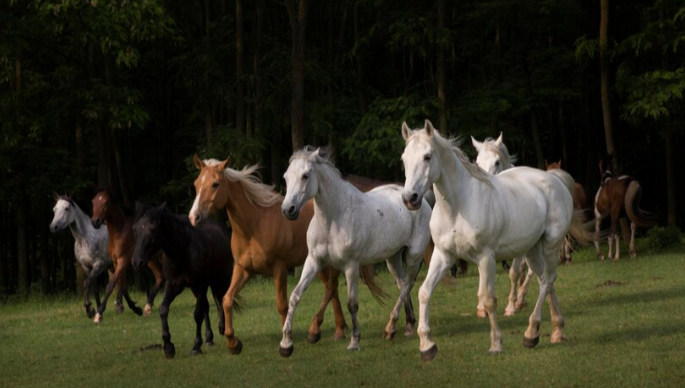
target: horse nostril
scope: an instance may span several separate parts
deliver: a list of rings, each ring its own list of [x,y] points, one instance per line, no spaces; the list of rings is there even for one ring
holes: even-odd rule
[[[295,213],[295,206],[291,206],[288,210],[288,212],[291,216],[292,215]]]
[[[413,193],[410,197],[410,199],[409,199],[411,203],[416,203],[418,199],[418,195],[417,193]]]

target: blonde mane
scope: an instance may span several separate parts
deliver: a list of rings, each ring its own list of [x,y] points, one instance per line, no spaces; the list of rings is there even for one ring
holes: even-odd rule
[[[269,185],[262,183],[259,177],[255,174],[260,167],[258,164],[244,167],[241,171],[226,167],[223,172],[226,178],[233,182],[238,182],[243,189],[247,199],[251,204],[263,207],[268,207],[283,202],[283,196],[274,190],[274,185]],[[205,164],[210,167],[220,165],[221,161],[214,159],[203,160]]]
[[[426,141],[431,142],[440,149],[449,150],[451,149],[460,161],[469,174],[474,178],[487,184],[491,185],[489,174],[488,174],[475,164],[470,162],[469,158],[463,153],[459,147],[462,143],[463,139],[454,137],[446,138],[441,135],[437,130],[433,130],[433,135],[429,137],[424,128],[420,130],[414,131],[407,141],[407,144],[418,136],[423,137]]]
[[[515,167],[515,163],[517,162],[517,158],[516,154],[510,155],[506,146],[503,142],[498,148],[497,144],[495,139],[488,137],[482,143],[484,149],[497,155],[500,157],[500,161],[504,170]]]

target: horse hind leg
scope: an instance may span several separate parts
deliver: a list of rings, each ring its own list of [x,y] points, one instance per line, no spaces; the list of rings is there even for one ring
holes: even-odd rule
[[[154,306],[154,301],[158,293],[161,289],[163,285],[165,279],[161,268],[161,264],[157,256],[154,260],[149,262],[148,265],[154,276],[155,280],[155,284],[150,291],[149,286],[148,288],[146,305],[144,306],[143,313],[146,317],[150,315],[152,311],[152,307]]]
[[[636,224],[632,221],[630,225],[631,231],[630,246],[629,250],[629,254],[631,258],[636,258],[637,254],[635,247],[635,240]]]
[[[501,332],[498,325],[496,317],[497,300],[495,290],[496,263],[493,256],[486,256],[480,258],[478,265],[480,276],[480,280],[482,293],[479,293],[480,300],[486,312],[490,322],[490,337],[491,343],[489,351],[490,354],[498,354],[502,352],[502,347]]]
[[[321,326],[324,320],[325,311],[329,303],[332,302],[336,324],[336,329],[334,339],[339,340],[345,337],[344,330],[346,326],[345,319],[340,304],[338,293],[338,279],[340,271],[331,267],[329,267],[317,275],[324,284],[325,289],[323,301],[319,309],[313,318],[308,332],[307,341],[310,343],[317,343],[321,337]]]
[[[596,210],[595,212],[595,230],[594,243],[596,250],[596,257],[599,261],[603,261],[604,260],[604,256],[601,251],[600,247],[599,236],[601,227],[602,219],[602,218]]]
[[[204,288],[199,290],[196,294],[196,304],[194,312],[194,318],[196,325],[196,335],[194,344],[191,350],[191,355],[195,355],[202,354],[201,346],[203,342],[201,332],[203,322],[208,315],[209,305],[206,294],[208,289]],[[207,327],[211,333],[211,328]]]
[[[361,334],[359,327],[357,314],[359,309],[358,298],[359,270],[359,263],[352,263],[345,269],[345,273],[348,287],[348,300],[347,302],[348,310],[351,316],[352,330],[350,343],[347,349],[351,351],[360,350],[360,342]]]

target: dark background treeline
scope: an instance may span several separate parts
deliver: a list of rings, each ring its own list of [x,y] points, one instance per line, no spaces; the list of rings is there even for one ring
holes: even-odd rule
[[[131,0],[0,0],[0,294],[32,290],[46,293],[77,288],[71,233],[49,234],[53,191],[69,191],[88,213],[94,186],[113,188],[129,206],[136,200],[169,203],[177,212],[186,214],[194,197],[192,155],[233,160],[232,166],[260,163],[264,180],[279,183],[291,151],[306,144],[334,144],[341,171],[382,179],[404,180],[399,158],[403,145],[399,132],[402,121],[419,128],[427,117],[445,133],[482,139],[502,132],[510,151],[519,154],[519,164],[542,167],[545,160],[561,161],[593,199],[599,183],[598,159],[614,153],[615,170],[636,176],[644,188],[643,207],[657,213],[665,224],[682,226],[685,209],[678,203],[685,181],[679,154],[683,144],[683,91],[685,84],[682,43],[685,38],[685,1],[573,0],[212,0],[189,1]],[[473,157],[473,148],[466,142],[463,149]]]

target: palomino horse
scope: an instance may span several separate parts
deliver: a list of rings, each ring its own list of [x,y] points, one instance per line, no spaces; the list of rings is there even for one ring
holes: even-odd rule
[[[108,298],[118,283],[120,292],[125,298],[130,309],[137,315],[142,315],[145,311],[146,316],[150,314],[154,299],[164,280],[159,255],[149,262],[148,266],[155,276],[155,285],[148,295],[147,303],[144,311],[135,303],[128,294],[126,276],[126,270],[130,267],[133,251],[135,247],[135,236],[132,229],[134,217],[125,213],[119,203],[113,199],[111,194],[105,190],[100,190],[92,200],[93,206],[93,213],[91,221],[94,228],[99,229],[104,222],[109,236],[108,247],[108,252],[113,262],[115,271],[107,286],[104,298],[93,321],[98,324],[102,321]],[[120,310],[123,311],[123,304]]]
[[[401,132],[407,143],[402,157],[406,176],[403,196],[406,207],[412,211],[421,207],[423,194],[433,185],[437,200],[430,226],[435,248],[426,279],[418,292],[420,304],[418,333],[420,337],[420,350],[424,361],[432,360],[437,353],[437,345],[430,339],[429,314],[430,297],[438,282],[457,257],[464,258],[478,265],[480,276],[479,296],[488,315],[490,324],[491,353],[502,352],[501,334],[496,317],[495,276],[495,257],[508,258],[525,255],[527,262],[539,279],[540,291],[523,340],[524,347],[534,347],[538,342],[543,300],[548,296],[554,330],[550,342],[562,342],[564,322],[554,287],[558,262],[557,254],[565,235],[570,231],[580,241],[588,241],[592,238],[579,226],[581,222],[574,217],[571,190],[572,178],[561,171],[553,174],[527,167],[519,167],[505,171],[497,175],[490,175],[468,160],[453,140],[442,137],[427,119],[424,129],[413,131],[404,123]]]
[[[574,181],[573,204],[575,210],[581,213],[585,211],[586,207],[586,195],[584,187],[580,184]],[[562,253],[561,257],[565,262],[570,264],[572,260],[571,252],[572,248],[570,239],[566,239],[563,245],[562,249]],[[545,159],[546,170],[549,171],[556,169],[562,169],[561,164],[561,159],[557,162],[549,164]]]
[[[247,167],[240,171],[228,167],[228,159],[222,162],[213,159],[202,161],[195,155],[194,161],[200,173],[195,182],[196,197],[189,215],[190,221],[193,225],[214,211],[225,207],[232,227],[231,246],[235,261],[231,284],[223,300],[226,323],[225,337],[231,354],[239,354],[242,349],[242,343],[235,335],[232,318],[234,300],[253,275],[257,274],[273,277],[276,294],[277,308],[283,324],[288,309],[287,300],[287,280],[288,270],[304,264],[307,252],[306,232],[313,213],[313,205],[309,204],[303,208],[301,218],[296,222],[288,222],[281,213],[282,196],[273,190],[273,186],[265,185],[254,175],[259,166]],[[332,301],[336,324],[335,339],[343,339],[346,325],[338,295],[338,271],[329,267],[318,275],[325,285],[324,299],[309,329],[308,341],[313,344],[319,340],[326,307]],[[364,268],[364,279],[374,295],[378,297],[384,293],[373,282],[372,267]]]
[[[407,211],[402,202],[400,185],[381,186],[367,193],[363,193],[342,178],[340,172],[332,164],[325,150],[306,148],[295,153],[290,159],[290,164],[284,175],[287,186],[287,193],[282,205],[283,214],[290,220],[296,221],[305,205],[313,198],[314,206],[314,215],[307,232],[308,253],[300,280],[291,294],[287,317],[283,327],[283,336],[279,350],[281,356],[288,357],[293,353],[292,329],[293,317],[302,295],[317,273],[327,266],[332,266],[345,272],[348,289],[348,309],[351,315],[352,333],[348,350],[359,350],[360,333],[357,316],[358,308],[358,286],[360,265],[369,265],[385,260],[400,289],[400,293],[384,332],[386,340],[394,338],[400,308],[410,300],[410,292],[421,264],[423,255],[430,240],[428,229],[431,214],[431,210],[425,199],[423,209],[414,212]],[[402,256],[406,256],[407,270],[403,267]]]
[[[483,142],[479,142],[472,136],[472,144],[478,153],[476,163],[481,168],[490,174],[495,175],[514,167],[516,161],[516,157],[509,154],[507,147],[503,142],[503,136],[501,133],[498,139],[486,138]],[[512,259],[512,264],[509,270],[510,286],[510,292],[508,300],[508,304],[505,310],[505,316],[509,316],[513,315],[519,311],[527,304],[525,298],[528,292],[531,279],[532,279],[533,272],[529,267],[525,278],[522,270],[525,257],[519,256]],[[485,318],[486,314],[483,305],[479,303],[477,310],[478,317]]]
[[[196,338],[191,351],[192,355],[200,354],[202,344],[201,325],[205,319],[205,340],[207,345],[213,345],[213,335],[209,318],[209,304],[206,291],[211,288],[214,300],[219,316],[219,333],[224,334],[224,315],[220,300],[228,289],[232,275],[234,263],[230,248],[230,238],[218,223],[210,219],[202,221],[195,229],[190,223],[187,216],[175,215],[163,205],[156,207],[136,203],[136,221],[133,227],[136,236],[136,240],[132,263],[134,267],[139,269],[146,265],[161,249],[164,253],[163,266],[166,282],[163,299],[159,309],[162,325],[163,348],[166,358],[175,357],[175,347],[171,340],[168,323],[170,305],[185,287],[190,287],[196,298],[194,317],[196,325]]]
[[[636,227],[650,227],[657,223],[654,216],[641,210],[639,204],[642,190],[640,184],[632,177],[624,175],[617,178],[608,170],[603,170],[603,162],[600,160],[600,170],[603,174],[602,183],[595,197],[595,205],[594,209],[595,219],[595,234],[599,236],[602,220],[609,215],[611,219],[611,227],[608,239],[608,258],[612,257],[612,242],[615,242],[615,252],[614,261],[619,259],[620,255],[619,243],[620,233],[619,219],[627,216],[630,221],[631,232],[630,247],[629,253],[631,257],[636,257],[636,252],[634,242]],[[596,257],[601,261],[605,259],[599,247],[599,237],[595,238]]]
[[[92,225],[89,218],[68,195],[60,196],[56,193],[52,193],[56,202],[53,209],[54,217],[50,225],[50,229],[53,233],[62,230],[68,226],[75,240],[74,251],[77,262],[81,265],[86,276],[84,283],[84,305],[87,316],[92,319],[96,312],[91,306],[89,294],[92,288],[95,297],[96,307],[100,306],[99,288],[97,282],[98,277],[112,267],[112,261],[107,252],[108,235],[105,229],[95,229]]]

